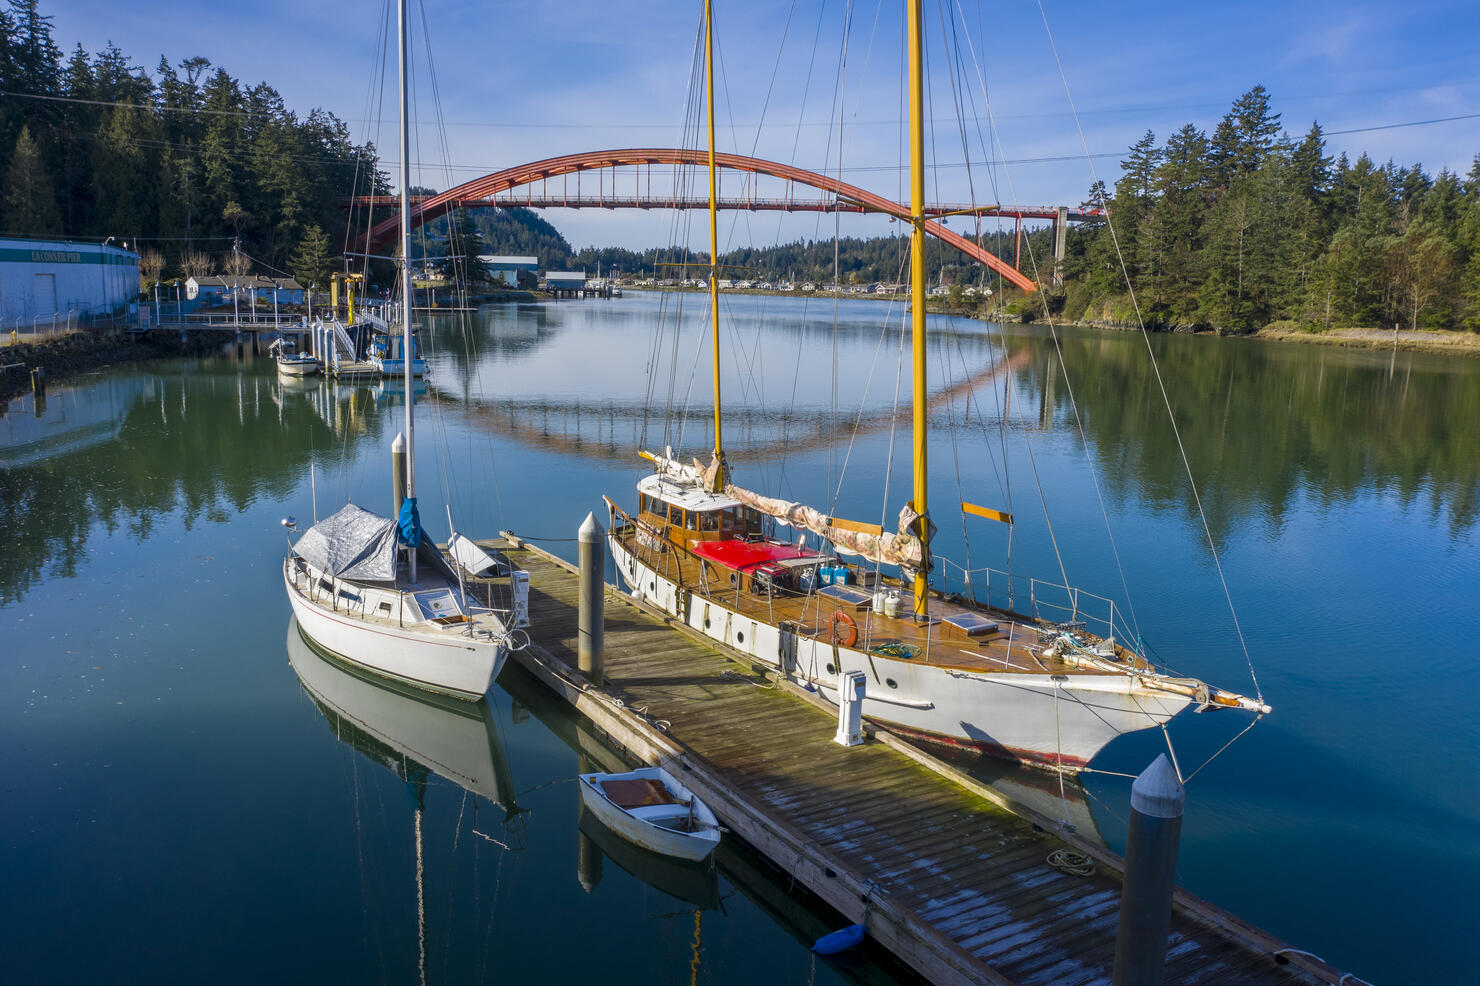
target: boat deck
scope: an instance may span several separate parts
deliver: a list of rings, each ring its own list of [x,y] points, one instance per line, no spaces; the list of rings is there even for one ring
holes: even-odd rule
[[[604,687],[583,687],[576,671],[578,581],[571,566],[536,548],[499,545],[514,564],[530,572],[531,647],[514,655],[516,661],[639,759],[667,766],[739,836],[854,922],[867,916],[870,937],[935,983],[1089,984],[1111,982],[1122,878],[1120,858],[1074,833],[1048,834],[1056,823],[1022,808],[1023,818],[1005,809],[1006,800],[885,732],[852,749],[833,743],[837,713],[758,676],[715,644],[609,586],[606,598]],[[1337,982],[1340,973],[1296,955],[1285,965],[1275,955],[1286,944],[1185,892],[1179,892],[1173,915],[1164,981],[1169,984]],[[1048,854],[1067,845],[1096,856],[1095,873],[1071,876],[1047,863]]]
[[[857,648],[872,651],[891,644],[919,648],[919,662],[973,672],[1012,671],[1040,674],[1104,674],[1103,670],[1083,667],[1041,654],[1039,624],[1021,616],[991,612],[989,618],[996,628],[973,635],[947,621],[975,622],[985,611],[937,597],[931,599],[930,623],[915,623],[910,612],[909,590],[892,580],[883,580],[880,587],[898,589],[904,594],[902,614],[896,618],[874,611],[871,604],[872,589],[853,587],[853,602],[827,594],[825,589],[808,593],[780,592],[770,595],[751,592],[748,575],[735,587],[728,587],[729,570],[681,551],[655,553],[639,546],[630,528],[618,535],[639,560],[654,566],[659,575],[709,596],[744,615],[774,625],[784,621],[797,625],[799,635],[829,637],[833,632],[835,613],[842,612],[857,625]]]

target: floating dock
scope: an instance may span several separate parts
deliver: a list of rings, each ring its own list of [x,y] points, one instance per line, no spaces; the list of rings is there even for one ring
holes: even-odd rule
[[[774,681],[744,658],[606,585],[604,684],[588,683],[577,669],[578,573],[571,565],[507,532],[503,541],[489,542],[530,574],[530,647],[513,654],[516,661],[637,759],[666,766],[714,810],[726,828],[854,922],[866,923],[869,936],[926,979],[937,984],[1030,984],[1111,983],[1125,862],[1118,855],[1079,837],[882,729],[868,727],[869,742],[850,748],[834,743],[837,711],[787,682]],[[1175,894],[1163,981],[1167,984],[1352,982],[1323,962],[1180,889]],[[1072,875],[1048,863],[1048,855],[1063,847],[1089,855],[1096,865],[1090,875]]]

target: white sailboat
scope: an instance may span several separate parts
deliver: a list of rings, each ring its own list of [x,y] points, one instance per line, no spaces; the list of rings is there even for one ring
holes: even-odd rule
[[[301,629],[310,640],[336,657],[383,676],[466,700],[480,700],[500,671],[510,649],[527,644],[528,578],[497,552],[486,550],[454,531],[445,550],[424,537],[416,504],[413,365],[402,361],[405,387],[405,430],[392,452],[404,469],[404,489],[397,489],[395,521],[350,503],[303,534],[288,552],[283,565],[284,586]],[[401,257],[409,257],[409,135],[407,101],[407,32],[404,0],[399,4],[400,104]],[[403,353],[412,351],[411,305],[401,305]],[[401,271],[403,298],[411,298],[410,266],[403,261]],[[283,525],[296,530],[291,517]]]
[[[911,280],[914,488],[896,532],[828,515],[801,504],[763,496],[733,484],[723,450],[719,376],[718,282],[712,54],[708,59],[710,176],[712,349],[714,362],[714,445],[709,465],[643,452],[657,470],[638,483],[638,507],[630,515],[609,498],[609,541],[618,572],[632,592],[700,631],[837,701],[841,675],[860,670],[867,678],[863,715],[902,733],[1072,772],[1084,768],[1110,741],[1123,733],[1160,726],[1190,707],[1269,713],[1264,702],[1160,671],[1139,654],[1117,642],[1114,611],[1093,629],[1079,608],[1079,590],[1059,587],[1075,604],[1057,623],[1029,613],[949,597],[930,585],[932,532],[927,484],[927,407],[924,227],[924,154],[920,3],[909,2]],[[762,517],[814,534],[833,547],[829,554],[764,534]],[[962,503],[965,512],[1011,523],[1010,514]],[[881,565],[898,567],[899,577],[878,574]]]

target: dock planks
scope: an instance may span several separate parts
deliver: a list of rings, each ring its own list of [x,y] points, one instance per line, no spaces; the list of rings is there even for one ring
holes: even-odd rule
[[[784,686],[772,686],[740,659],[608,586],[603,688],[584,687],[576,671],[578,583],[572,566],[512,537],[497,546],[530,575],[531,647],[515,658],[638,756],[682,770],[684,781],[709,803],[727,826],[855,922],[868,913],[869,934],[931,981],[942,983],[1110,983],[1122,881],[1117,856],[1099,849],[1095,874],[1087,877],[1066,875],[1045,862],[1049,853],[1069,842],[1082,851],[1096,847],[1055,834],[993,802],[988,792],[968,790],[944,765],[881,732],[863,746],[846,748],[832,742],[837,717]],[[1181,890],[1173,914],[1165,977],[1166,984],[1239,983],[1336,983],[1340,972],[1299,955],[1277,964],[1273,953],[1289,946]]]

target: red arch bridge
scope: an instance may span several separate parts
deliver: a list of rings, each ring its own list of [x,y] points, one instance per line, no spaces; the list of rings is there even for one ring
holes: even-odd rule
[[[489,205],[537,208],[569,208],[708,209],[708,198],[652,191],[652,166],[702,167],[708,164],[708,151],[679,148],[638,148],[585,152],[544,159],[495,172],[434,195],[413,199],[410,216],[414,228],[456,209]],[[756,211],[790,211],[880,213],[908,222],[909,207],[833,178],[786,164],[732,153],[716,152],[716,166],[721,169],[778,179],[785,183],[785,194],[771,197],[748,196],[724,198],[716,203],[720,208]],[[925,232],[996,272],[1024,291],[1035,291],[1038,285],[1013,266],[936,220],[949,215],[996,216],[1014,218],[1020,228],[1023,219],[1045,220],[1054,223],[1055,258],[1062,260],[1068,222],[1103,219],[1103,210],[1061,206],[928,205]],[[388,216],[371,228],[367,251],[383,250],[399,236],[400,216],[392,207],[400,202],[396,197],[368,196],[351,199],[348,204],[390,209]],[[631,196],[611,193],[599,173],[621,167],[636,167],[638,189]],[[596,194],[582,193],[580,177],[585,172],[598,172]],[[819,190],[824,196],[791,194],[797,185]],[[550,193],[550,179],[565,178],[559,194]],[[646,192],[641,189],[643,166],[648,168]],[[575,176],[575,195],[571,195],[569,176]],[[523,196],[512,190],[524,187]]]

